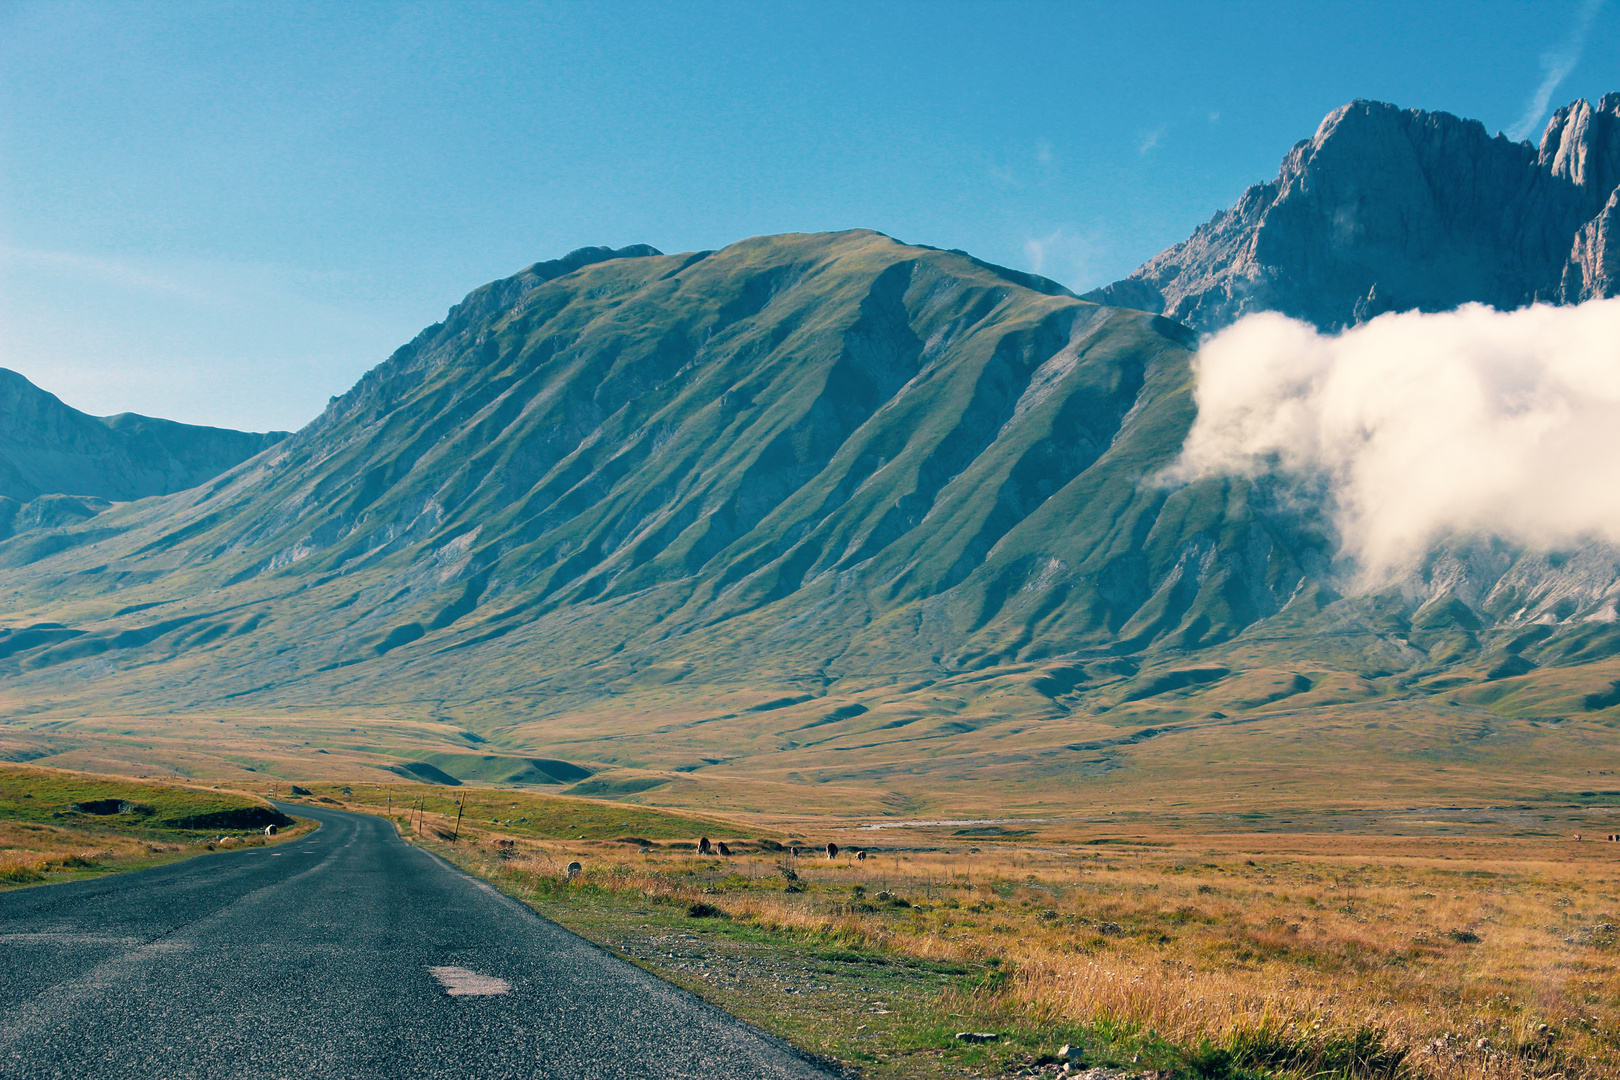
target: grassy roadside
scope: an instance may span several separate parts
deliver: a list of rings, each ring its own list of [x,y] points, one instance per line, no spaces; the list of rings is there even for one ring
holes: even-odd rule
[[[564,863],[526,858],[504,859],[485,845],[422,840],[432,850],[528,904],[541,915],[803,1049],[844,1064],[875,1080],[1000,1076],[1038,1065],[1057,1066],[1056,1052],[1063,1043],[1090,1043],[1086,1066],[1126,1065],[1140,1048],[1128,1040],[1102,1042],[1079,1026],[1032,1022],[1004,992],[1009,973],[999,958],[936,960],[874,946],[869,936],[832,921],[821,927],[793,927],[732,914],[720,905],[740,890],[779,888],[786,883],[723,877],[721,889],[697,882],[651,893],[610,872],[592,871],[570,881]],[[992,1033],[997,1037],[986,1044],[958,1040],[957,1032]],[[718,866],[700,865],[696,878],[723,873]]]
[[[267,802],[242,793],[27,766],[0,764],[0,890],[76,880],[159,865],[234,846],[257,846],[296,838],[315,828],[312,821],[300,821],[267,838],[260,823],[282,818]]]
[[[533,906],[539,913],[806,1049],[848,1063],[873,1078],[1015,1075],[1057,1071],[1056,1051],[1065,1043],[1084,1047],[1083,1065],[1168,1078],[1344,1077],[1361,1080],[1612,1077],[1616,1058],[1614,924],[1583,909],[1583,898],[1570,882],[1527,881],[1561,918],[1549,928],[1505,918],[1502,909],[1471,920],[1467,893],[1427,891],[1491,886],[1480,899],[1490,908],[1504,872],[1405,868],[1393,890],[1440,908],[1446,931],[1418,932],[1381,948],[1368,931],[1383,900],[1375,883],[1332,882],[1312,867],[1290,866],[1299,878],[1327,885],[1325,897],[1269,893],[1303,909],[1300,922],[1285,924],[1263,906],[1252,926],[1217,896],[1209,866],[1115,867],[1116,877],[1068,911],[1047,883],[981,858],[979,883],[928,884],[921,873],[881,890],[849,881],[849,868],[777,861],[797,879],[679,853],[584,852],[590,867],[570,880],[561,854],[539,850],[519,854],[428,839],[433,849]],[[1533,929],[1562,935],[1563,956],[1547,956]],[[955,1036],[961,1031],[995,1033],[992,1044],[966,1044]],[[1176,885],[1204,903],[1200,907],[1163,894]],[[1227,921],[1241,923],[1237,934],[1220,933]]]
[[[1031,836],[1028,830],[939,821],[884,834],[843,829],[839,858],[791,854],[792,842],[707,820],[700,832],[675,814],[635,835],[617,827],[647,809],[513,792],[498,793],[513,818],[465,816],[455,845],[454,798],[428,791],[449,813],[394,814],[401,831],[578,933],[762,1027],[873,1079],[1058,1074],[1060,1046],[1082,1046],[1080,1065],[1114,1075],[1211,1080],[1593,1080],[1620,1072],[1620,854],[1612,846],[1503,832],[1460,838],[1333,834],[1198,834],[1132,822],[1129,838]],[[729,856],[699,854],[698,835],[726,842]],[[957,1039],[959,1032],[995,1034],[983,1045]],[[853,844],[872,845],[865,860],[850,858]]]

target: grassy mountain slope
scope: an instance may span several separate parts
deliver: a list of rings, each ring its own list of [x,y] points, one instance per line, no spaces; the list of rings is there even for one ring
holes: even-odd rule
[[[1157,481],[1192,422],[1189,332],[1153,315],[1085,303],[1055,285],[969,258],[862,232],[754,238],[716,252],[587,249],[484,287],[370,373],[307,428],[214,483],[0,543],[0,674],[13,717],[29,717],[28,754],[61,751],[75,736],[46,728],[58,716],[296,715],[442,722],[444,736],[382,751],[476,777],[524,775],[528,759],[642,771],[587,781],[625,794],[697,775],[750,772],[761,781],[978,777],[1002,769],[1035,778],[1113,774],[1151,748],[1290,701],[1337,707],[1421,692],[1446,672],[1482,686],[1503,660],[1570,640],[1570,626],[1518,647],[1439,596],[1341,598],[1328,589],[1332,544],[1322,525],[1274,486],[1226,479],[1173,488]],[[356,739],[337,750],[376,764]]]

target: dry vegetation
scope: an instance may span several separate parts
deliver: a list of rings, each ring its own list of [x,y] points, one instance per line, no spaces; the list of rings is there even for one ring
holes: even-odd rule
[[[1037,1051],[1079,1029],[1096,1062],[1132,1063],[1180,1075],[1425,1077],[1444,1080],[1613,1076],[1620,1070],[1620,854],[1604,845],[1558,843],[1569,857],[1549,857],[1545,844],[1446,854],[1427,842],[1377,844],[1377,855],[1282,855],[1271,837],[1245,851],[1242,837],[1166,838],[1160,846],[1069,845],[889,848],[863,861],[779,855],[758,842],[735,841],[732,859],[706,858],[670,845],[518,839],[504,852],[488,835],[464,838],[455,858],[591,937],[591,917],[569,918],[569,908],[600,910],[604,901],[683,913],[717,908],[731,925],[776,937],[787,947],[841,947],[895,957],[967,965],[992,977],[969,980],[927,1006],[968,1021],[1017,1018],[1024,1048]],[[1003,1070],[1041,1059],[1027,1054],[999,1059]],[[750,1018],[770,1026],[772,1007],[761,1000]],[[576,858],[585,870],[570,882],[565,865]],[[1338,837],[1320,845],[1326,850],[1356,847]]]

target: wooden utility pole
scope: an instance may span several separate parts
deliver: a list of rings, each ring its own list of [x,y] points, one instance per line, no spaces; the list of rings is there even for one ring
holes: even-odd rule
[[[459,836],[459,825],[462,815],[464,809],[465,797],[462,797],[457,803],[458,811],[452,839],[452,843],[456,843]]]

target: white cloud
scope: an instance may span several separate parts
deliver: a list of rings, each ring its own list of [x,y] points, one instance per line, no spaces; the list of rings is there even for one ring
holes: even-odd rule
[[[1160,126],[1142,133],[1137,144],[1138,153],[1145,154],[1157,148],[1161,143],[1162,139],[1166,132],[1165,126]]]
[[[1198,415],[1171,480],[1214,474],[1254,475],[1269,470],[1326,480],[1345,553],[1355,559],[1367,581],[1379,580],[1418,557],[1447,534],[1492,535],[1535,548],[1555,548],[1594,538],[1620,542],[1620,297],[1569,307],[1536,306],[1507,313],[1474,304],[1443,314],[1388,314],[1337,336],[1322,335],[1306,324],[1272,313],[1249,316],[1205,341],[1196,358]]]
[[[1532,95],[1521,118],[1507,133],[1513,140],[1523,140],[1534,134],[1547,112],[1552,96],[1578,63],[1583,52],[1590,29],[1597,12],[1602,5],[1602,0],[1582,0],[1570,37],[1562,46],[1543,54],[1540,60],[1544,78]]]

